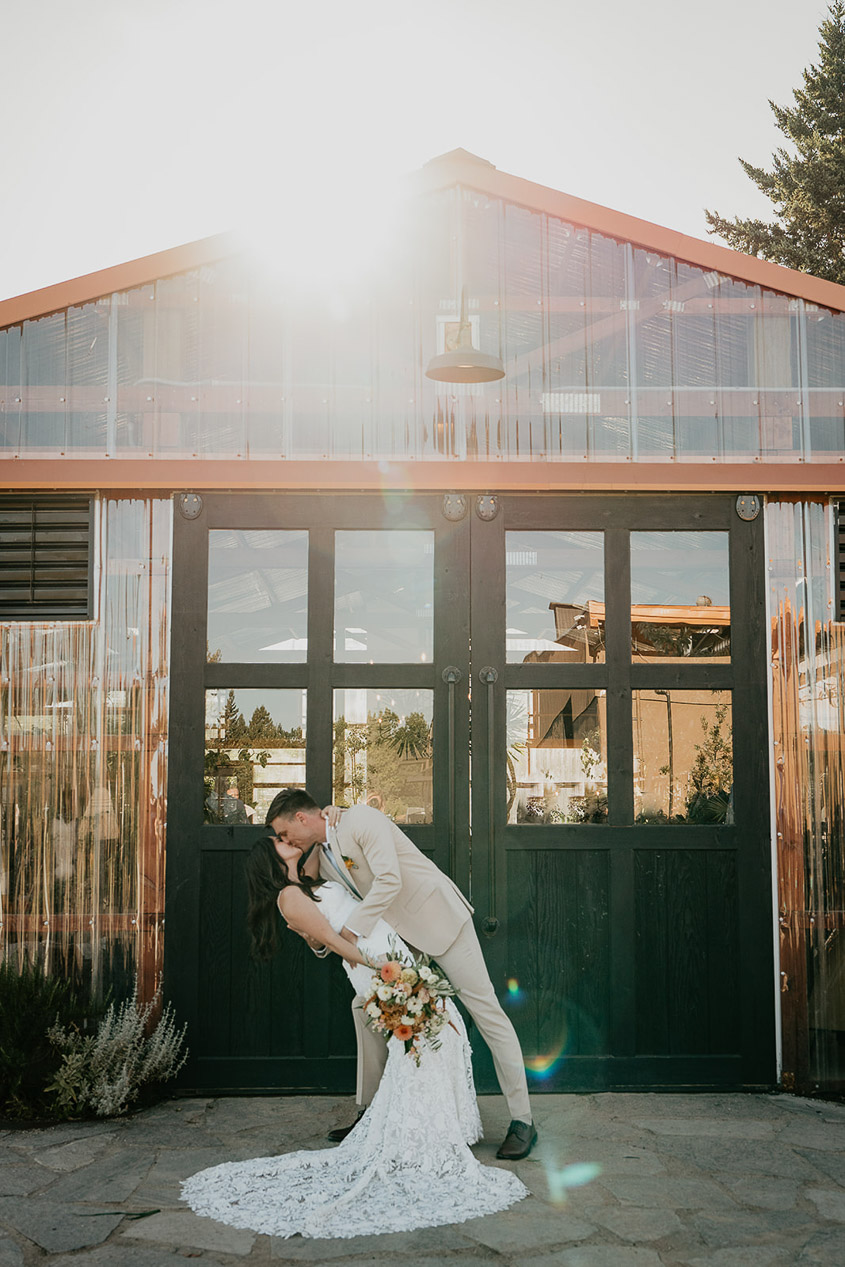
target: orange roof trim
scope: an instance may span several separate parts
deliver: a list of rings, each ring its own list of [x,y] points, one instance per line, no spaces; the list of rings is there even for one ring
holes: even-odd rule
[[[421,195],[459,185],[593,231],[693,265],[813,303],[832,310],[845,312],[845,287],[687,235],[497,170],[493,164],[460,148],[432,160],[411,178],[411,190]],[[12,325],[199,267],[239,253],[240,247],[234,234],[222,234],[172,248],[0,302],[0,328]]]
[[[459,149],[431,160],[417,176],[419,190],[432,191],[459,184],[497,198],[554,216],[566,222],[688,263],[839,311],[845,311],[845,286],[742,253],[710,241],[696,238],[497,170],[489,161]]]
[[[0,301],[0,328],[93,301],[107,295],[151,283],[158,279],[209,265],[238,252],[237,242],[233,234],[220,234],[175,247],[27,293]]]

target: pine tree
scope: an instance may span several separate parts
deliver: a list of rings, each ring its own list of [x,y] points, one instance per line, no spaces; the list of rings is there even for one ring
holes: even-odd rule
[[[279,737],[279,729],[265,706],[261,705],[254,710],[248,726],[248,738],[253,743],[275,744]]]
[[[777,219],[773,224],[757,219],[725,219],[713,211],[704,211],[712,233],[720,235],[732,248],[839,283],[845,283],[845,0],[834,0],[820,27],[819,62],[803,72],[803,87],[793,90],[795,106],[783,107],[769,101],[778,128],[791,144],[792,152],[780,146],[773,155],[771,172],[738,159],[745,172],[774,205]]]
[[[245,721],[238,707],[234,690],[230,690],[227,697],[222,716],[224,735],[224,746],[229,747],[234,747],[241,743],[247,736],[247,729]]]

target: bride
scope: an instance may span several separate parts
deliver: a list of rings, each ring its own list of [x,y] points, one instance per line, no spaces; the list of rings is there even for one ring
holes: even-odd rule
[[[509,1171],[481,1165],[467,1146],[481,1138],[481,1122],[476,1101],[466,1031],[458,1009],[446,999],[449,1024],[441,1030],[436,1050],[422,1039],[419,1066],[396,1038],[389,1038],[386,1067],[375,1096],[360,1121],[338,1147],[228,1163],[199,1172],[182,1184],[182,1196],[194,1212],[233,1226],[280,1237],[348,1237],[456,1223],[504,1209],[528,1195],[526,1187]],[[340,935],[358,901],[339,881],[314,881],[296,871],[302,854],[298,846],[268,835],[256,843],[247,862],[253,949],[265,958],[274,951],[276,911],[313,946],[339,954],[356,994],[368,996],[375,965],[390,951],[409,961],[410,951],[383,919],[357,947]]]

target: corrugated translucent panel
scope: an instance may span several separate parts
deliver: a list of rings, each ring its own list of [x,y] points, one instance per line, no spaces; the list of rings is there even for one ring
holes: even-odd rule
[[[786,1081],[800,1087],[816,1085],[830,1088],[845,1083],[845,625],[836,622],[835,578],[832,566],[833,507],[824,503],[772,502],[767,508],[772,648],[773,722],[783,1033],[783,1061]]]
[[[0,331],[0,451],[28,456],[209,457],[236,463],[264,457],[374,459],[430,458],[544,461],[828,461],[845,451],[845,315],[620,241],[466,188],[454,187],[407,206],[404,219],[377,264],[354,282],[289,284],[270,265],[245,254]],[[474,347],[504,361],[505,379],[478,385],[435,383],[424,375],[429,359],[454,345],[464,289]]]
[[[173,503],[165,500],[105,500],[98,504],[97,611],[93,622],[12,623],[0,625],[0,944],[4,956],[32,958],[52,972],[90,983],[96,994],[111,984],[118,994],[130,990],[136,973],[147,998],[158,984],[162,965],[169,634],[169,579]]]

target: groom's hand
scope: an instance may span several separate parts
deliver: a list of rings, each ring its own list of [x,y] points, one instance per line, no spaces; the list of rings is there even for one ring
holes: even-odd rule
[[[327,957],[330,952],[328,948],[322,943],[317,941],[306,933],[298,932],[298,930],[292,930],[297,932],[303,938],[317,957],[322,958]]]

